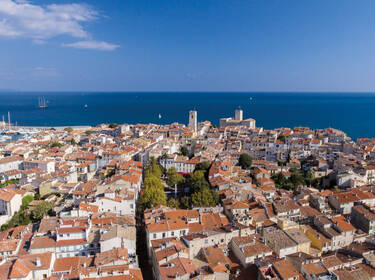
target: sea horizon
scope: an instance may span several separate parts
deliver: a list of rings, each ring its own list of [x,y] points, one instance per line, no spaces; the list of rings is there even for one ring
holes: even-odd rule
[[[372,129],[372,112],[375,105],[375,93],[365,92],[257,92],[228,92],[170,91],[143,91],[107,92],[97,91],[93,92],[85,91],[14,91],[12,92],[1,92],[0,113],[0,122],[3,115],[6,121],[9,110],[11,117],[11,122],[24,126],[93,126],[103,123],[150,123],[163,124],[177,122],[187,124],[189,110],[197,109],[199,121],[209,120],[215,125],[219,125],[219,119],[223,117],[233,117],[235,109],[239,107],[243,109],[245,118],[255,118],[258,126],[267,129],[282,127],[307,126],[314,129],[333,127],[343,131],[353,138],[375,137],[375,129]],[[45,96],[47,100],[48,109],[37,109],[38,99]]]

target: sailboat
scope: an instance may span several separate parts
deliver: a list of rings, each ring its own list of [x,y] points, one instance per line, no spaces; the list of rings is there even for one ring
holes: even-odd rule
[[[40,97],[42,98],[38,98],[38,108],[45,109],[43,108],[48,108],[48,106],[47,106],[45,97]]]
[[[158,115],[159,119],[163,118],[162,117],[161,114]]]

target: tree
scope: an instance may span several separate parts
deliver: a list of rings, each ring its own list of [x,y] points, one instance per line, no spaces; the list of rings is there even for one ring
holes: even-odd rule
[[[31,223],[32,222],[28,214],[27,216],[25,213],[26,212],[20,211],[16,212],[15,213],[9,221],[1,226],[1,231],[3,231],[10,228],[16,227],[20,225],[27,225]]]
[[[180,149],[180,153],[184,156],[188,156],[189,154],[189,152],[186,146],[182,146]]]
[[[119,125],[115,123],[111,123],[110,125],[109,123],[109,128],[113,128],[112,129],[117,127]]]
[[[295,187],[299,186],[300,185],[305,185],[305,181],[304,178],[301,173],[300,170],[296,169],[297,168],[293,169],[291,168],[290,170],[292,173],[289,179],[290,183]]]
[[[276,174],[271,177],[271,179],[275,182],[275,186],[278,188],[285,188],[286,185],[288,180],[285,177],[282,172],[280,172]]]
[[[150,208],[161,205],[166,205],[166,198],[167,200],[165,193],[163,189],[155,186],[153,186],[145,188],[141,196],[140,197],[140,202],[143,208],[145,209]]]
[[[85,134],[89,136],[90,135],[94,132],[90,130],[86,130],[88,131],[85,131]]]
[[[63,146],[63,144],[57,141],[54,141],[50,143],[50,148],[59,147],[59,148]]]
[[[161,174],[161,172],[159,177],[153,176],[150,169],[149,173],[150,175],[145,176],[144,183],[144,189],[142,194],[140,198],[140,202],[144,209],[149,208],[160,205],[166,205],[166,197],[163,184],[160,178]]]
[[[252,162],[252,157],[249,155],[245,153],[244,153],[242,154],[241,154],[239,158],[238,165],[241,166],[242,169],[246,169],[247,170],[251,168]]]
[[[159,178],[161,177],[163,173],[162,168],[159,164],[158,165],[153,157],[151,157],[148,165],[144,172],[145,177],[154,176]]]
[[[216,204],[215,197],[214,199],[213,192],[208,188],[206,187],[201,190],[201,191],[193,193],[192,198],[192,202],[195,207],[202,207],[215,206]]]
[[[172,198],[168,200],[167,205],[168,207],[173,208],[177,208],[175,209],[179,208],[179,204],[178,200],[177,200],[173,198]]]
[[[190,207],[190,201],[189,197],[185,196],[181,198],[180,203],[180,208],[185,209],[189,209]]]
[[[167,172],[167,182],[168,186],[172,187],[173,186],[177,184],[180,184],[184,182],[185,180],[183,176],[177,173],[176,169],[175,167],[171,167]]]
[[[211,192],[214,203],[214,205],[218,205],[220,201],[219,195],[216,191],[212,189]]]
[[[77,143],[74,138],[71,140],[71,145],[76,145]]]
[[[70,133],[74,130],[70,127],[68,127],[63,130],[67,132]]]
[[[34,197],[31,195],[25,195],[27,196],[23,197],[22,202],[21,209],[26,209],[30,203],[30,202],[34,200]]]
[[[204,161],[206,162],[202,162],[198,163],[195,167],[195,168],[194,172],[195,171],[201,170],[207,173],[209,171],[211,164],[210,162]]]
[[[159,177],[151,176],[147,176],[149,177],[145,177],[144,182],[144,188],[149,188],[154,187],[158,188],[163,189],[163,185],[162,182]]]
[[[200,191],[204,188],[209,188],[209,186],[210,186],[205,177],[205,175],[203,171],[201,170],[197,170],[199,171],[194,171],[190,176],[189,182],[190,184],[190,189],[191,193],[199,192]]]
[[[285,143],[286,137],[285,135],[280,135],[276,138],[279,140]]]
[[[35,207],[31,212],[33,220],[37,221],[41,220],[44,216],[46,216],[53,206],[52,203],[51,203],[47,201],[44,201],[35,206]]]
[[[310,169],[310,170],[307,171],[305,175],[305,179],[309,186],[311,186],[311,185],[313,182],[315,178],[315,176],[314,171]]]

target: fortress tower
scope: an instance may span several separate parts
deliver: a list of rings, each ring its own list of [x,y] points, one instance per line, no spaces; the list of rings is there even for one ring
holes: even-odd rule
[[[235,110],[235,120],[242,121],[243,119],[243,110],[239,108]]]
[[[193,110],[191,111],[189,111],[189,125],[188,123],[189,128],[193,129],[196,133],[197,129],[197,111]]]

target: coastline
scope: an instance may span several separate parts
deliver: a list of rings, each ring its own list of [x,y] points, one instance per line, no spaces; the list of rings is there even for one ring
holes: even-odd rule
[[[74,126],[17,126],[12,128],[23,129],[31,129],[48,130],[52,130],[50,129],[59,130],[63,130],[67,128],[71,128],[74,130],[85,130],[93,128],[93,126],[89,126],[78,125]]]
[[[12,123],[27,127],[34,127],[40,129],[62,129],[66,127],[85,127],[108,123],[145,123],[166,124],[175,122],[186,123],[186,115],[190,110],[195,109],[199,112],[198,121],[210,120],[213,125],[219,125],[219,118],[233,117],[233,110],[239,107],[244,110],[244,118],[255,118],[259,126],[269,129],[280,127],[307,126],[313,129],[331,127],[339,129],[346,133],[353,139],[375,136],[373,125],[373,109],[375,105],[375,96],[370,94],[308,93],[301,94],[295,93],[268,93],[254,92],[250,93],[212,92],[201,94],[195,92],[191,93],[150,92],[134,93],[130,92],[104,93],[97,92],[93,93],[72,92],[64,94],[48,92],[38,93],[3,94],[0,106],[0,119],[3,115],[6,121],[9,112]],[[48,104],[48,109],[39,109],[35,106],[40,96],[45,96]]]

